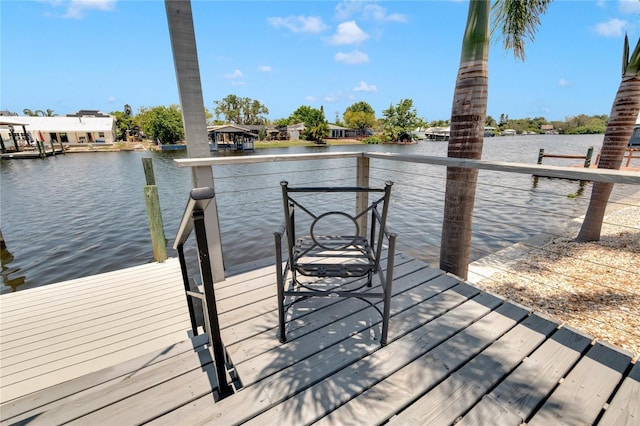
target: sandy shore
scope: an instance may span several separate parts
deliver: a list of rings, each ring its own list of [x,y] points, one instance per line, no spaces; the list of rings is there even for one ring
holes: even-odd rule
[[[604,222],[600,241],[591,243],[577,243],[572,240],[577,234],[582,218],[577,219],[564,230],[562,236],[551,239],[541,236],[519,244],[474,263],[470,266],[469,280],[481,288],[522,304],[559,321],[631,352],[636,359],[640,356],[640,193],[616,206],[622,207],[608,213]]]

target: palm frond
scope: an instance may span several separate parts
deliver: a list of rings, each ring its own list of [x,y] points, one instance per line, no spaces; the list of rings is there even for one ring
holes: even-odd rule
[[[623,75],[640,75],[640,36],[635,48],[628,61],[627,66],[625,70]],[[626,47],[628,53],[628,41]]]
[[[514,56],[523,60],[525,59],[525,40],[534,41],[536,32],[540,22],[540,16],[546,12],[548,6],[552,0],[496,0],[492,7],[492,19],[493,23],[491,33],[494,40],[499,38],[503,40],[503,45],[506,50],[513,50]]]
[[[626,72],[629,61],[629,47],[628,36],[629,35],[625,34],[623,50],[622,63],[622,74],[623,76]]]

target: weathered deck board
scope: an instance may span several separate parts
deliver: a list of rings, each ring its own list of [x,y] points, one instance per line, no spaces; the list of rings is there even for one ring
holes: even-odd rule
[[[640,424],[640,363],[636,362],[629,374],[623,382],[621,387],[607,408],[601,422],[604,425],[611,425],[630,426]]]
[[[342,343],[340,347],[349,347],[360,341],[360,351],[354,349],[350,350],[345,358],[341,359],[341,352],[335,350],[335,346],[328,344],[325,335],[342,339],[348,337],[349,333],[330,333],[336,322],[329,322],[319,329],[316,325],[305,327],[312,330],[305,333],[298,339],[304,341],[298,346],[287,346],[285,354],[274,333],[270,334],[270,341],[277,343],[275,348],[258,356],[245,360],[232,358],[236,368],[246,388],[243,392],[248,396],[249,385],[268,376],[271,381],[274,376],[282,378],[292,376],[302,377],[302,374],[309,374],[309,365],[318,366],[313,361],[314,357],[322,360],[324,368],[316,371],[324,373],[315,379],[320,381],[328,369],[335,369],[365,355],[370,351],[375,350],[379,347],[377,340],[362,333],[350,336],[347,343]],[[200,401],[204,402],[205,407],[211,407],[213,399],[211,384],[204,381],[197,382],[193,381],[190,386],[190,393],[185,396],[190,399],[192,395],[201,395]],[[171,401],[177,401],[183,400],[184,405],[190,401],[184,401],[185,393],[178,387],[168,384],[165,388],[148,389],[147,393],[154,393],[160,391],[164,394],[172,393]],[[192,423],[191,414],[202,415],[189,409],[190,413],[182,413],[178,411],[171,414],[178,416],[180,422]],[[301,358],[305,356],[295,351],[301,347],[305,347],[307,354],[312,356],[303,362],[290,366],[288,362],[294,362],[299,354]],[[109,414],[95,414],[113,419],[118,415],[115,411],[117,403],[113,406],[104,408]],[[253,409],[246,405],[242,410],[232,410],[232,414],[247,413],[251,414]],[[454,285],[456,281],[450,278],[447,283],[443,282],[434,286],[439,288]],[[359,312],[349,315],[348,309],[342,313],[343,319],[339,322],[344,323],[347,318],[357,316]],[[135,402],[129,398],[125,403],[129,407]],[[152,412],[150,408],[145,407],[145,416]],[[344,300],[342,304],[357,302],[350,300]],[[153,397],[142,398],[143,402],[149,399],[153,400]],[[287,356],[286,352],[291,352],[295,356]],[[402,285],[397,285],[395,289],[401,289]],[[306,380],[314,381],[309,376]],[[365,323],[364,328],[371,327]],[[141,422],[145,419],[135,418]],[[432,290],[431,295],[438,291]],[[230,399],[219,402],[222,404]],[[205,409],[205,414],[211,411]],[[163,414],[157,411],[156,415]],[[353,325],[358,325],[356,320]],[[284,363],[280,360],[284,357]],[[322,350],[323,346],[328,349]]]
[[[592,342],[592,338],[482,291],[417,260],[398,253],[394,278],[391,322],[388,345],[379,346],[380,316],[376,310],[357,299],[312,298],[297,305],[288,324],[288,343],[278,341],[274,265],[262,267],[215,284],[223,338],[242,385],[235,394],[218,402],[215,374],[205,335],[188,340],[190,326],[177,262],[149,265],[60,284],[62,291],[55,291],[56,285],[30,291],[32,296],[23,299],[20,294],[2,295],[2,341],[1,424],[144,424],[321,424],[453,424],[560,424],[565,423],[638,424],[639,369],[625,351]],[[161,332],[167,332],[165,346],[158,346]]]
[[[93,372],[170,345],[188,338],[189,321],[177,258],[161,263],[155,263],[74,280],[58,284],[5,295],[0,298],[3,317],[0,323],[0,342],[2,346],[0,362],[0,399],[4,402],[59,383]]]
[[[521,420],[513,424],[518,425],[529,418],[536,408],[573,366],[590,344],[592,339],[567,327],[562,327],[548,339],[511,374],[488,395],[487,401],[482,401],[462,419],[464,424],[466,416],[469,416],[471,424],[480,424],[492,421],[493,417],[485,417],[475,410],[481,411],[487,415],[492,416],[492,410],[485,408],[483,404],[498,405],[514,414]]]
[[[509,372],[556,328],[556,324],[536,316],[532,316],[514,327],[490,346],[429,392],[392,420],[400,423],[429,424],[451,424],[460,416],[470,409],[500,380]],[[510,319],[512,325],[522,319],[526,313],[515,310],[511,315],[507,315],[503,320],[508,327]]]
[[[621,350],[612,348],[602,343],[596,343],[578,363],[527,424],[532,425],[565,424],[563,425],[589,424],[594,422],[600,413],[612,392],[623,377],[623,373],[629,366],[631,359],[630,355]]]
[[[177,343],[166,348],[152,352],[95,372],[68,381],[49,388],[44,392],[34,393],[11,401],[2,405],[0,412],[3,422],[8,418],[15,422],[29,418],[44,411],[55,410],[62,405],[72,403],[77,404],[77,400],[88,394],[93,398],[95,393],[122,381],[127,381],[133,376],[144,370],[157,365],[163,369],[172,362],[172,358],[187,354],[192,356],[194,352],[201,350],[208,341],[207,335],[200,335],[190,340]]]

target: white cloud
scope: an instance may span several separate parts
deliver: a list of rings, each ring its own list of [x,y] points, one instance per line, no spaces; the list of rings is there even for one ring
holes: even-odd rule
[[[377,91],[377,87],[378,86],[365,83],[367,82],[361,81],[358,86],[354,87],[352,91],[359,92],[373,92]]]
[[[558,86],[562,87],[566,87],[571,85],[571,83],[567,80],[563,78],[561,78],[558,82]]]
[[[329,102],[334,103],[332,102],[337,102],[340,100],[340,96],[338,95],[331,94],[323,96],[323,100],[326,102]]]
[[[336,19],[341,20],[345,20],[353,16],[358,13],[362,10],[363,2],[358,0],[349,0],[341,2],[337,5],[335,9],[336,13]]]
[[[627,27],[628,23],[627,21],[614,18],[608,21],[600,23],[595,26],[595,32],[600,35],[607,37],[616,37],[624,35],[624,29]]]
[[[226,74],[224,74],[224,78],[229,79],[233,79],[245,77],[241,70],[237,69],[235,69],[234,72]]]
[[[355,50],[349,53],[339,52],[335,54],[334,58],[336,62],[342,62],[348,64],[356,64],[369,62],[369,58],[367,54],[362,52],[358,50]]]
[[[107,102],[110,103],[114,103],[116,100],[117,99],[113,96],[109,96],[107,99]]]
[[[232,86],[242,86],[246,85],[246,82],[242,81],[232,81]]]
[[[284,27],[295,33],[319,33],[325,31],[328,27],[325,25],[320,17],[293,16],[289,16],[285,18],[281,17],[271,17],[267,18],[267,22],[276,28]]]
[[[406,22],[407,19],[405,15],[395,13],[387,14],[386,9],[376,4],[358,0],[347,0],[338,4],[335,9],[335,15],[337,20],[346,20],[354,16],[359,16],[365,19],[369,19],[377,21],[388,22]]]
[[[79,19],[83,18],[87,12],[93,10],[106,11],[110,11],[115,8],[116,0],[71,0],[68,4],[67,10],[63,16],[64,18]],[[53,4],[56,6],[66,4],[64,3],[57,2]]]
[[[370,36],[359,28],[355,21],[348,21],[338,25],[336,32],[333,36],[330,41],[333,44],[339,45],[350,44],[355,44],[360,43],[364,41]]]
[[[272,67],[267,65],[262,65],[258,67],[258,70],[262,72],[270,72],[272,71]]]
[[[397,13],[387,14],[386,9],[378,5],[373,4],[369,4],[364,7],[364,15],[365,19],[372,19],[376,21],[391,22],[406,22],[407,19],[405,15],[399,14]]]
[[[620,0],[618,4],[618,8],[621,13],[630,15],[631,14],[636,14],[640,13],[640,1],[636,0]]]
[[[305,101],[310,102],[316,102],[317,100],[318,99],[314,96],[307,96],[303,99],[305,99]]]

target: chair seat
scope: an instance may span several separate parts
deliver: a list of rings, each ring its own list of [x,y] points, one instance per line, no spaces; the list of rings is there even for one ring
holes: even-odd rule
[[[363,277],[373,271],[376,265],[373,253],[367,240],[357,236],[325,236],[312,238],[308,236],[297,239],[294,249],[294,260],[293,264],[296,271],[305,276],[330,277]]]

